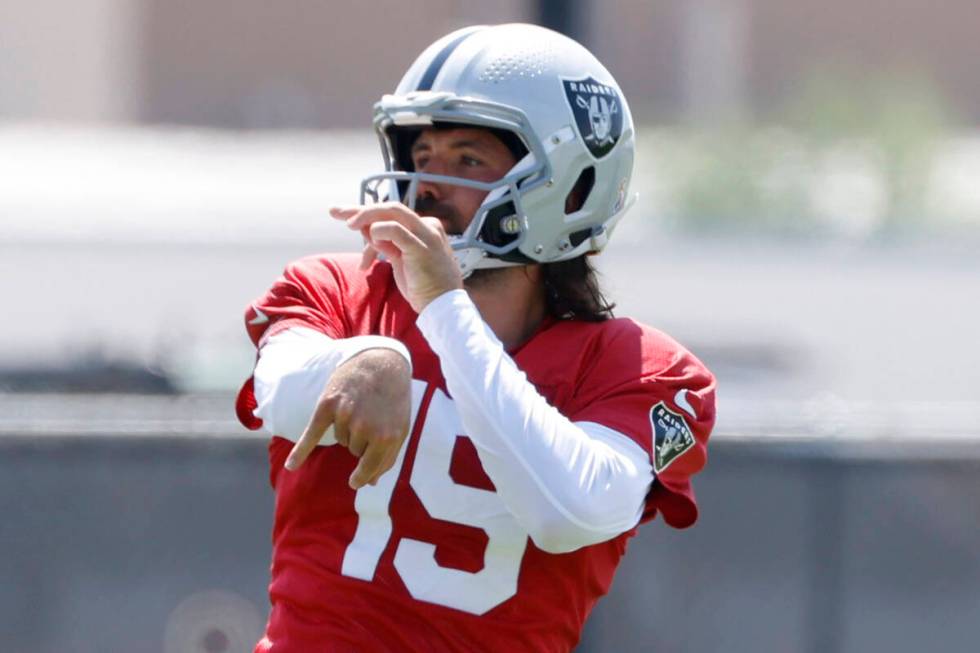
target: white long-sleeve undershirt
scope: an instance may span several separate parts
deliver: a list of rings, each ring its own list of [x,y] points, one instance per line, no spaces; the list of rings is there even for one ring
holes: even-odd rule
[[[538,547],[553,553],[566,552],[612,538],[636,525],[642,515],[645,499],[654,476],[647,453],[627,436],[594,422],[572,422],[546,401],[507,354],[465,291],[458,290],[443,294],[424,308],[416,323],[440,360],[443,375],[465,428],[480,454],[480,460],[508,509],[527,530]]]
[[[419,315],[418,326],[440,359],[444,377],[465,430],[479,452],[481,462],[506,507],[542,550],[559,554],[612,538],[638,524],[653,474],[647,453],[627,436],[594,422],[571,422],[543,398],[514,363],[482,318],[465,291],[452,291],[431,302]],[[311,329],[293,328],[271,337],[262,348],[255,372],[256,415],[263,419],[266,431],[295,441],[302,433],[325,386],[336,367],[365,349],[387,346],[409,357],[402,343],[390,338],[366,335],[337,341]],[[332,428],[320,444],[334,444]]]

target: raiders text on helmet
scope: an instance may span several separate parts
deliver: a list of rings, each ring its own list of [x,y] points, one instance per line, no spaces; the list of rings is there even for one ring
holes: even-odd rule
[[[450,238],[464,275],[475,269],[564,260],[601,250],[630,203],[629,186],[634,154],[634,130],[630,111],[614,78],[586,48],[561,34],[530,24],[466,27],[435,41],[415,60],[392,95],[386,95],[375,105],[374,124],[381,141],[387,172],[363,179],[360,200],[399,199],[414,208],[419,181],[466,186],[489,192],[464,234]],[[421,129],[442,122],[493,129],[518,156],[519,160],[503,179],[491,183],[415,172],[407,148]],[[585,199],[577,209],[566,214],[566,198],[579,181]]]

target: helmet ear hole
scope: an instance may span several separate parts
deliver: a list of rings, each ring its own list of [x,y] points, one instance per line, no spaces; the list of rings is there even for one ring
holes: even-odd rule
[[[565,214],[567,215],[575,212],[581,209],[587,200],[593,188],[595,181],[595,167],[590,165],[583,169],[578,178],[566,197],[565,202]]]
[[[517,233],[505,229],[506,219],[516,214],[516,209],[513,202],[507,202],[490,210],[487,215],[481,231],[481,237],[483,241],[495,246],[505,246],[517,238]]]

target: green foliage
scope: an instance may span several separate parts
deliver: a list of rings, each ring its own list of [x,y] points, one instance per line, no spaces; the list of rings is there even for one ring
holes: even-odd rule
[[[705,129],[682,128],[644,138],[639,143],[641,154],[659,160],[656,173],[667,204],[663,208],[674,225],[687,230],[733,232],[755,231],[785,235],[839,233],[873,238],[920,225],[927,219],[925,202],[937,146],[948,132],[948,114],[938,91],[921,75],[863,77],[825,72],[813,75],[788,102],[772,125],[732,124]]]
[[[816,150],[825,149],[844,139],[859,140],[868,143],[874,154],[876,168],[880,171],[886,200],[880,231],[889,231],[926,219],[924,203],[937,145],[948,129],[948,112],[938,91],[926,75],[910,73],[861,78],[851,74],[826,72],[813,75],[801,94],[791,105],[789,113],[790,121]]]
[[[756,130],[730,126],[722,129],[707,131],[686,130],[661,139],[659,157],[664,159],[665,184],[671,213],[677,226],[693,231],[742,231],[748,229],[787,234],[810,232],[818,226],[807,210],[804,161],[793,136],[779,130]],[[649,150],[642,141],[640,147]]]

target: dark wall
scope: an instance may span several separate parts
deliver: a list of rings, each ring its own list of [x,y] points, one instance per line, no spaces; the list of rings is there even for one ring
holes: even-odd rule
[[[592,615],[587,642],[589,651],[721,652],[725,651],[820,652],[903,652],[972,650],[980,628],[980,461],[886,461],[869,458],[852,460],[776,454],[763,447],[726,447],[716,443],[715,453],[697,487],[702,510],[699,523],[689,531],[672,531],[658,523],[641,531],[617,575],[613,591]]]
[[[270,531],[273,498],[267,479],[265,449],[258,441],[198,440],[171,438],[68,437],[0,438],[0,618],[0,648],[6,651],[98,653],[112,651],[160,653],[169,620],[174,632],[198,632],[203,639],[215,626],[231,640],[249,638],[252,645],[264,622],[266,610],[265,586],[271,550]],[[177,610],[182,601],[208,591],[220,597],[192,615]],[[177,647],[188,652],[207,649]],[[246,649],[216,648],[216,652]]]
[[[702,520],[690,531],[673,531],[656,521],[640,530],[608,596],[591,617],[580,651],[821,651],[871,651],[970,650],[980,625],[980,456],[887,461],[864,450],[860,457],[841,458],[788,445],[774,446],[717,439],[708,468],[697,481]],[[263,441],[245,438],[26,436],[0,436],[0,642],[4,651],[73,652],[248,651],[265,620],[272,503]]]

